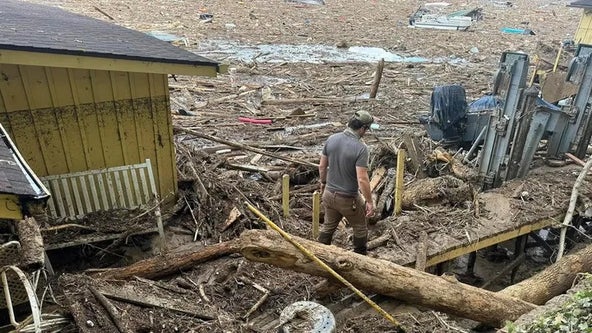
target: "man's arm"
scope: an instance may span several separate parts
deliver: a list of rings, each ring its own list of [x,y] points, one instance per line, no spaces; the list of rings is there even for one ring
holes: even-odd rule
[[[324,188],[326,184],[327,178],[327,174],[328,160],[327,156],[322,154],[320,159],[319,166],[319,178],[321,185],[321,194],[324,190]]]
[[[372,198],[371,194],[370,183],[368,173],[368,169],[365,167],[356,167],[356,174],[359,188],[366,202],[366,217],[370,217],[374,215],[374,207]]]

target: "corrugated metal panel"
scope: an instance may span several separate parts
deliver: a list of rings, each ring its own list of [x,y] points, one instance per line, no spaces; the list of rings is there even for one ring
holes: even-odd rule
[[[0,119],[35,172],[42,176],[62,174],[140,163],[148,158],[152,160],[160,196],[176,192],[176,171],[168,93],[167,75],[54,68],[0,64]]]
[[[592,10],[585,10],[582,16],[577,30],[574,39],[575,43],[584,43],[588,44],[592,43]]]

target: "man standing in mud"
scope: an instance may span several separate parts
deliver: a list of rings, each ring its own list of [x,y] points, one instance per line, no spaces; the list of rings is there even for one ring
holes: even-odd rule
[[[345,217],[353,230],[354,253],[367,254],[367,240],[368,232],[366,218],[374,215],[374,207],[371,195],[368,172],[368,165],[369,155],[367,146],[360,140],[369,129],[374,120],[368,111],[357,111],[350,119],[346,129],[342,132],[331,135],[326,142],[320,159],[319,170],[323,203],[325,210],[324,222],[320,230],[318,242],[329,245],[341,219]]]

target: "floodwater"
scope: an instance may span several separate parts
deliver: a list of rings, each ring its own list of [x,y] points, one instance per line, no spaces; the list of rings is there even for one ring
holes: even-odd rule
[[[417,63],[448,63],[461,64],[467,61],[463,59],[453,57],[441,58],[427,58],[416,56],[404,56],[390,52],[382,48],[367,46],[354,46],[346,48],[319,44],[304,44],[300,45],[290,44],[261,44],[255,45],[243,44],[237,41],[221,40],[207,40],[202,42],[194,52],[202,56],[221,61],[272,63],[344,63],[367,62],[376,62],[382,59],[386,62]]]

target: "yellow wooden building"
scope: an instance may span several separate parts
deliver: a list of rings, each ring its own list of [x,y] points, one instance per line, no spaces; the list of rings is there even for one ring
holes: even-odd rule
[[[157,190],[161,198],[172,200],[177,190],[176,169],[168,84],[168,74],[216,76],[221,67],[217,63],[143,33],[98,20],[68,12],[62,9],[15,0],[1,0],[0,8],[0,120],[32,169],[40,177],[131,165],[151,160]]]
[[[592,44],[592,0],[579,0],[573,2],[568,5],[568,7],[581,8],[583,9],[583,13],[581,17],[580,22],[574,37],[574,42],[577,44],[581,43],[586,44]]]

